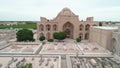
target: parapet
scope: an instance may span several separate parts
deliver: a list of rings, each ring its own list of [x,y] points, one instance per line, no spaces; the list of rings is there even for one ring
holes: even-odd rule
[[[91,22],[91,20],[92,22],[94,18],[92,17],[87,17],[86,20],[87,21]]]
[[[40,17],[41,22],[47,22],[49,20],[44,17]]]

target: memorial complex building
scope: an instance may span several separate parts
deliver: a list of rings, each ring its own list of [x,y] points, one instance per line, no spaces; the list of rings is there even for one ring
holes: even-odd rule
[[[96,43],[103,47],[104,48],[115,54],[120,55],[120,49],[119,38],[120,40],[119,34],[120,30],[119,25],[115,25],[114,23],[114,25],[111,23],[107,24],[103,22],[102,23],[103,26],[98,26],[100,22],[98,21],[94,21],[94,18],[92,17],[87,17],[85,21],[79,19],[79,16],[75,14],[68,8],[63,8],[54,19],[50,20],[44,17],[41,17],[39,22],[37,24],[37,38],[38,40],[40,36],[44,35],[46,38],[47,39],[53,39],[53,33],[55,32],[59,32],[63,31],[66,32],[67,36],[67,38],[73,39],[80,38],[83,40],[88,40],[90,42]]]
[[[99,22],[93,20],[95,19],[92,17],[87,17],[85,21],[79,19],[79,16],[75,14],[68,8],[63,8],[61,12],[58,13],[58,14],[54,19],[50,20],[44,17],[41,17],[39,22],[37,24],[37,32],[38,38],[43,35],[47,38],[45,39],[51,39],[54,37],[52,36],[54,32],[58,32],[62,31],[66,32],[67,36],[67,38],[75,39],[79,37],[79,38],[87,40],[88,38],[89,40],[89,32],[90,26],[95,26],[99,25]]]
[[[83,20],[79,19],[79,16],[75,14],[68,8],[63,8],[61,12],[59,12],[57,16],[54,19],[50,20],[42,16],[39,22],[37,22],[37,30],[31,29],[34,35],[34,37],[35,41],[17,41],[17,37],[16,33],[18,32],[20,32],[15,29],[0,29],[0,68],[20,68],[25,67],[30,68],[30,64],[32,68],[120,68],[120,41],[119,43],[120,37],[120,27],[117,26],[119,25],[113,24],[107,24],[103,22],[100,23],[102,23],[101,27],[99,21],[94,21],[93,17],[87,17],[86,20]],[[62,31],[66,32],[67,36],[67,38],[61,41],[58,41],[54,39],[53,38],[54,31],[55,32],[64,32]],[[40,41],[39,38],[41,36],[45,36],[46,39],[44,41]],[[77,42],[76,38],[81,38],[81,41]],[[53,39],[53,40],[52,42],[48,41],[51,39]]]

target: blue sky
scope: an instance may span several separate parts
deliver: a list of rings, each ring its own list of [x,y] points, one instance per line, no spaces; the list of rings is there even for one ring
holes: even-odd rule
[[[55,17],[64,7],[68,7],[69,8],[77,15],[79,15],[79,19],[81,20],[81,19],[85,20],[87,16],[88,17],[93,16],[94,18],[94,20],[99,21],[120,21],[120,0],[0,0],[0,21],[38,21],[40,20],[40,16],[45,17],[49,19],[51,19]]]

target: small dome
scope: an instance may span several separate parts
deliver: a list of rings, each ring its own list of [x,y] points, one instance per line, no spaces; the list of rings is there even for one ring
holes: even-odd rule
[[[28,47],[24,49],[23,48],[22,52],[31,52],[35,51],[31,48]]]

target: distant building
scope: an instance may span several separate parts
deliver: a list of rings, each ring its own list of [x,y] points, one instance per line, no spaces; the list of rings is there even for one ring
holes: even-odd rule
[[[17,24],[26,24],[26,22],[24,21],[20,21],[22,22],[17,22]]]
[[[22,21],[2,21],[1,20],[0,25],[9,25],[7,26],[11,25],[15,25],[22,24],[26,24],[26,22]]]
[[[0,21],[0,25],[17,25],[19,23],[15,22],[5,21],[1,22]]]
[[[67,38],[70,38],[75,39],[79,37],[79,38],[88,40],[89,38],[89,30],[90,26],[95,26],[99,25],[99,22],[93,20],[93,17],[89,17],[85,20],[87,21],[80,20],[82,21],[79,20],[79,16],[75,14],[68,8],[64,8],[54,19],[50,20],[45,18],[46,17],[41,17],[41,21],[37,23],[37,38],[38,38],[43,35],[47,38],[45,39],[49,39],[53,38],[53,33],[56,32],[65,31],[67,35]]]

